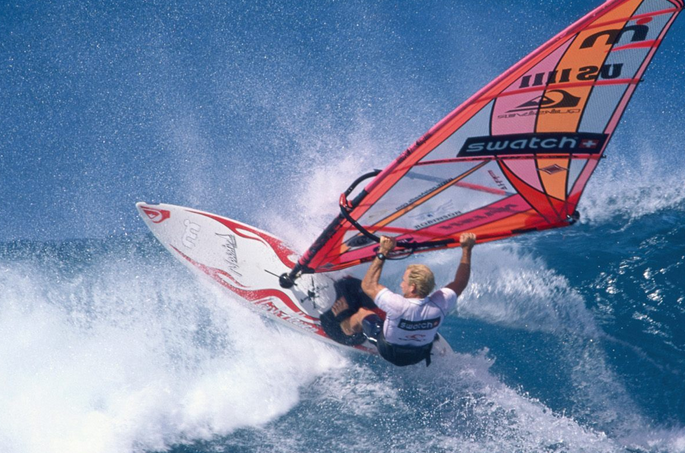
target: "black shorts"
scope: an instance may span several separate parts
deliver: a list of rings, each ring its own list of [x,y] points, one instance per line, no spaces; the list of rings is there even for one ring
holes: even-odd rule
[[[426,366],[430,365],[431,359],[432,342],[427,345],[421,346],[416,346],[398,345],[387,342],[384,337],[382,329],[383,320],[376,314],[372,314],[365,317],[362,321],[363,332],[369,339],[374,341],[381,357],[393,364],[397,366],[404,366],[413,365],[425,360]]]

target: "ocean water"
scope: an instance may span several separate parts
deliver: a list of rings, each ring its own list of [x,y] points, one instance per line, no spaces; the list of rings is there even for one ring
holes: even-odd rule
[[[475,247],[472,280],[442,330],[457,355],[428,367],[394,368],[376,358],[328,346],[264,319],[191,274],[155,241],[135,212],[135,201],[166,202],[202,209],[249,223],[283,238],[297,250],[305,250],[336,213],[338,196],[358,175],[387,164],[453,108],[516,61],[600,2],[594,0],[548,1],[404,2],[353,0],[346,2],[206,1],[65,1],[0,4],[1,54],[0,105],[3,113],[0,146],[0,453],[313,452],[685,452],[685,166],[683,18],[676,22],[644,77],[580,203],[581,221],[572,227]],[[398,289],[404,264],[423,261],[434,269],[439,283],[450,281],[459,259],[458,250],[424,254],[385,266],[384,284]]]
[[[590,190],[605,195],[587,196],[584,221],[570,228],[479,246],[475,249],[472,281],[442,331],[458,354],[430,367],[394,368],[379,359],[325,345],[263,319],[192,275],[148,234],[119,235],[102,239],[49,241],[11,241],[0,244],[0,383],[0,444],[4,452],[68,452],[417,451],[528,451],[685,452],[685,215],[685,191],[667,180],[655,186],[644,168],[632,179],[610,164],[596,176]],[[458,261],[458,252],[446,251],[410,258],[433,266],[439,281],[448,281]],[[404,263],[391,263],[384,276],[388,286],[398,286]],[[613,189],[635,191],[627,198],[614,198]]]

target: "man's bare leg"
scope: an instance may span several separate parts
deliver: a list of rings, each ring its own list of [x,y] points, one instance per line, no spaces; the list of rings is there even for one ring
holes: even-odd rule
[[[362,332],[362,326],[361,321],[367,316],[374,313],[372,311],[362,307],[358,311],[348,318],[340,322],[341,329],[347,336]],[[336,316],[345,310],[350,308],[344,296],[340,298],[336,300],[331,309],[332,313]]]
[[[358,311],[349,318],[341,322],[341,327],[343,331],[346,335],[351,335],[362,332],[362,321],[365,317],[369,315],[374,314],[374,312],[368,309],[361,307]]]
[[[345,298],[346,297],[339,297],[334,303],[331,309],[332,312],[335,317],[343,311],[349,308],[349,306]]]

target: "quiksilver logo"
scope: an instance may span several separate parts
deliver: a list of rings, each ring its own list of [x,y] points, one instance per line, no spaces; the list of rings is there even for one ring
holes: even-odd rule
[[[161,209],[157,209],[145,206],[141,207],[141,209],[147,216],[150,220],[152,222],[157,224],[162,222],[170,218],[170,211]]]
[[[565,108],[570,108],[578,106],[580,98],[573,95],[564,90],[551,90],[540,96],[538,96],[524,103],[513,109],[506,111],[509,112],[517,112],[542,109]]]
[[[607,138],[606,134],[586,133],[548,133],[544,134],[520,134],[493,136],[475,137],[467,138],[456,157],[469,157],[493,155],[546,154],[570,154],[574,153],[597,154],[602,150]]]

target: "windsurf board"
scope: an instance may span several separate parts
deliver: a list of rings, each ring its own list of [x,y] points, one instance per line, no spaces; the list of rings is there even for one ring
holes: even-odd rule
[[[356,346],[346,346],[332,340],[324,332],[319,321],[321,314],[330,308],[335,300],[334,280],[324,273],[303,274],[291,288],[282,288],[279,282],[279,276],[292,270],[299,258],[298,254],[277,237],[247,224],[206,212],[184,207],[167,204],[147,204],[139,201],[136,206],[142,218],[155,236],[173,256],[195,272],[208,278],[238,301],[269,318],[309,336],[336,346],[377,354],[377,348],[368,341]],[[433,346],[433,358],[453,352],[447,342],[441,337]]]

